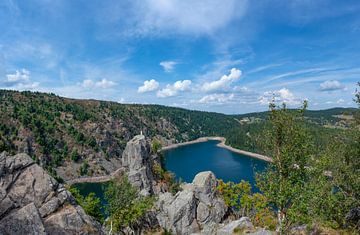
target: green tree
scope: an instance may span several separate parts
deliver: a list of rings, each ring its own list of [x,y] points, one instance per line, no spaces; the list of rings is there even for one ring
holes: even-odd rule
[[[325,153],[321,155],[321,158],[316,161],[316,167],[317,171],[314,175],[313,186],[316,191],[316,196],[312,200],[312,208],[314,208],[313,214],[319,215],[321,222],[334,228],[340,228],[351,227],[360,230],[360,223],[359,218],[352,220],[346,217],[352,209],[360,210],[360,110],[354,115],[355,119],[353,125],[342,133],[334,136]],[[360,108],[360,93],[357,89],[355,96],[355,101]]]
[[[86,161],[85,160],[81,166],[80,165],[79,171],[80,175],[86,175],[88,174],[89,166],[88,162]]]
[[[310,138],[303,125],[303,115],[308,103],[304,102],[302,109],[292,112],[286,108],[285,104],[280,108],[273,103],[270,104],[270,109],[269,120],[270,128],[264,132],[264,141],[267,154],[272,157],[273,161],[268,166],[265,172],[257,175],[257,185],[269,201],[277,210],[278,229],[280,233],[284,233],[292,225],[297,222],[304,223],[304,205],[305,201],[303,196],[307,193],[306,187],[309,179],[308,170],[308,161],[311,157],[312,143]]]
[[[252,193],[251,186],[249,182],[243,181],[237,184],[233,182],[229,182],[225,183],[220,179],[217,189],[220,194],[223,198],[226,204],[230,209],[233,214],[237,217],[245,216],[250,217],[255,225],[258,226],[265,227],[269,229],[274,229],[276,225],[275,217],[273,212],[269,205],[267,198],[263,195],[259,193]]]
[[[73,150],[71,154],[71,160],[75,162],[78,162],[80,160],[80,156],[76,150]]]
[[[92,192],[88,194],[85,198],[81,195],[78,189],[74,187],[69,187],[69,189],[68,189],[74,197],[77,203],[84,209],[87,214],[93,217],[102,224],[104,221],[104,217],[101,211],[101,207],[102,209],[100,198],[96,197],[95,193]]]
[[[161,150],[162,146],[161,142],[157,139],[156,138],[152,140],[151,147],[151,152],[154,154],[158,153],[159,150]]]
[[[120,232],[123,228],[129,227],[134,230],[140,232],[138,224],[140,220],[148,210],[152,208],[154,200],[152,197],[147,197],[139,196],[137,189],[132,186],[128,180],[127,176],[122,176],[119,178],[111,181],[105,193],[105,197],[109,203],[106,208],[110,216],[109,217],[108,224],[114,232]]]

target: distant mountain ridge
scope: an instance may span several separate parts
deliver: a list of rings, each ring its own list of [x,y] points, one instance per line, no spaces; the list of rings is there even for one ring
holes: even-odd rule
[[[187,141],[206,136],[221,136],[226,138],[228,145],[250,151],[260,151],[252,137],[257,134],[264,128],[264,122],[267,112],[238,115],[227,115],[219,113],[198,111],[159,105],[123,104],[107,101],[69,99],[50,94],[27,91],[23,92],[4,90],[0,90],[0,152],[5,151],[12,153],[24,152],[28,154],[50,172],[53,176],[67,180],[84,175],[104,175],[115,171],[120,165],[120,159],[127,141],[142,131],[147,137],[159,139],[163,145]],[[357,109],[349,109],[338,108],[334,109],[307,112],[310,123],[320,130],[319,134],[322,138],[324,132],[333,131],[323,127],[327,125],[336,125],[344,119],[335,116],[351,113]],[[259,118],[254,122],[242,121],[247,118]],[[345,121],[340,127],[347,127]]]

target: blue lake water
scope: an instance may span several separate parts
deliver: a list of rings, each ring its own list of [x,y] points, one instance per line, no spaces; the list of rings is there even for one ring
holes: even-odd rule
[[[224,182],[231,181],[238,183],[242,180],[249,181],[253,187],[253,191],[257,191],[255,184],[255,173],[264,170],[267,164],[266,162],[255,158],[233,152],[229,150],[216,146],[220,142],[216,140],[187,145],[164,151],[166,169],[174,173],[178,179],[181,179],[186,182],[191,182],[196,174],[202,171],[213,171],[217,178],[226,181]],[[107,185],[106,183],[80,183],[74,185],[83,196],[87,196],[90,192],[94,192],[101,200],[103,205],[105,205],[106,201],[104,197],[104,191]]]
[[[228,181],[239,182],[242,180],[249,181],[254,187],[255,183],[255,173],[264,170],[267,164],[266,162],[261,160],[237,153],[231,151],[227,149],[216,146],[220,141],[213,140],[204,142],[187,145],[164,151],[166,169],[176,174],[176,177],[181,179],[186,182],[191,182],[197,173],[203,171],[211,171],[215,174],[217,178],[221,179],[226,182]]]

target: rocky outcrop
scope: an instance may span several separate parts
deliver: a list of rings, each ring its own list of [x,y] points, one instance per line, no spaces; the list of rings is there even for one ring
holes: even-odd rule
[[[75,201],[71,194],[60,184],[50,176],[26,154],[18,154],[14,156],[9,156],[4,152],[0,156],[0,234],[102,234],[100,225],[84,212],[84,211]]]
[[[232,221],[229,223],[225,225],[221,226],[218,227],[221,227],[217,229],[216,234],[224,234],[222,235],[228,234],[232,234],[237,231],[237,232],[248,233],[248,232],[253,230],[255,228],[248,217],[243,217],[238,220]]]
[[[147,196],[153,194],[153,187],[154,179],[152,171],[153,159],[150,152],[150,144],[146,140],[144,135],[138,135],[131,139],[127,144],[122,156],[122,167],[124,167],[129,180],[132,185],[139,189],[141,195]]]
[[[203,229],[216,223],[220,223],[225,215],[227,208],[222,198],[218,195],[216,190],[217,182],[215,175],[209,171],[207,172],[202,172],[196,175],[192,183],[183,185],[183,190],[179,192],[174,196],[169,193],[160,194],[157,204],[159,211],[157,216],[160,226],[177,234],[189,234],[201,231]]]

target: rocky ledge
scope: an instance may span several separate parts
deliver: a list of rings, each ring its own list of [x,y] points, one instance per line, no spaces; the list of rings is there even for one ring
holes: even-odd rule
[[[190,234],[201,230],[213,223],[220,223],[228,209],[223,200],[216,192],[217,180],[212,172],[208,171],[209,172],[202,172],[196,175],[196,176],[191,184],[186,184],[181,187],[184,189],[173,196],[171,193],[164,193],[159,195],[159,199],[157,203],[159,210],[157,217],[160,225],[162,227],[177,234]]]
[[[5,152],[0,155],[0,234],[102,234],[101,225],[88,216],[80,206],[76,204],[74,199],[71,195],[65,188],[49,175],[26,154],[18,154],[14,156],[9,156]]]

